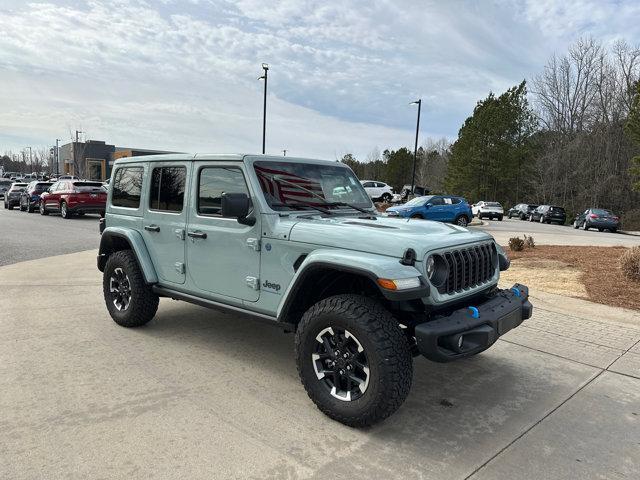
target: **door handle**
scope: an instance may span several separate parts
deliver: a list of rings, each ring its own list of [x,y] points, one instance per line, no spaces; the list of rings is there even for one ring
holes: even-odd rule
[[[158,232],[160,231],[160,227],[156,225],[145,225],[144,228],[145,230],[153,232]]]
[[[191,231],[186,234],[190,237],[193,238],[207,239],[207,234],[203,232],[197,231]]]

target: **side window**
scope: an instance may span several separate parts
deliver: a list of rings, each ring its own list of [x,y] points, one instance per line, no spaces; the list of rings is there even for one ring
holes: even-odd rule
[[[152,172],[152,177],[150,189],[149,208],[153,210],[172,212],[181,212],[183,208],[186,177],[186,167],[155,167]]]
[[[450,197],[449,201],[450,199],[451,204],[456,205],[454,204],[459,204],[463,201],[460,198],[456,197]],[[485,204],[483,201],[483,206],[485,206]],[[445,198],[445,202],[447,202],[447,198],[446,200]]]
[[[198,190],[198,201],[197,210],[199,214],[208,215],[220,215],[222,194],[227,193],[242,193],[249,194],[243,174],[241,170],[237,168],[213,167],[206,167],[201,169],[199,173]]]
[[[444,205],[444,201],[442,197],[435,197],[431,199],[429,203],[430,203],[435,206],[440,205]]]
[[[117,170],[114,177],[112,189],[112,205],[122,207],[135,208],[139,208],[143,174],[143,167],[122,167]]]
[[[365,182],[363,185],[363,187],[368,188],[375,187],[375,183],[373,182]]]
[[[387,186],[385,183],[377,182],[376,185],[376,187],[381,188],[383,188]]]

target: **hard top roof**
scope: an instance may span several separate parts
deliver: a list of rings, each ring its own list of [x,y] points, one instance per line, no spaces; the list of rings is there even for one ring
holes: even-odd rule
[[[116,160],[115,165],[123,164],[143,162],[192,161],[196,160],[207,161],[211,161],[240,162],[247,158],[259,161],[263,160],[268,161],[289,162],[294,163],[298,162],[303,163],[324,163],[341,164],[341,162],[326,160],[298,157],[254,154],[235,154],[173,154],[151,155],[128,157],[124,157]]]

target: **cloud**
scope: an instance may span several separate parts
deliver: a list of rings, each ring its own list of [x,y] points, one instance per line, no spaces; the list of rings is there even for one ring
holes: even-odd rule
[[[0,137],[0,148],[21,148],[26,141],[45,144],[81,126],[92,137],[123,145],[191,151],[257,151],[261,145],[262,83],[256,80],[262,62],[270,63],[267,148],[274,154],[285,148],[293,154],[330,158],[350,150],[362,158],[375,147],[385,148],[412,145],[415,110],[406,104],[419,96],[424,99],[422,135],[453,137],[478,100],[491,91],[501,91],[540,71],[549,54],[563,49],[577,36],[591,33],[607,40],[623,32],[632,43],[640,40],[640,34],[632,22],[637,16],[637,2],[590,2],[574,0],[567,8],[566,2],[500,0],[477,2],[396,1],[224,0],[159,1],[129,0],[64,0],[39,4],[7,0],[0,7]]]

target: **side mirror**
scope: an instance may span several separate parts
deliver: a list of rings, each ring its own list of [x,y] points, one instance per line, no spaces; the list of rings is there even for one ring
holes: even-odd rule
[[[432,207],[432,204],[431,203],[427,203],[423,206],[426,208],[427,208],[427,209]]]
[[[243,193],[223,193],[221,200],[221,213],[223,217],[230,218],[237,218],[238,222],[239,223],[251,226],[255,224],[255,218],[247,218],[251,204],[250,200],[247,194]]]

